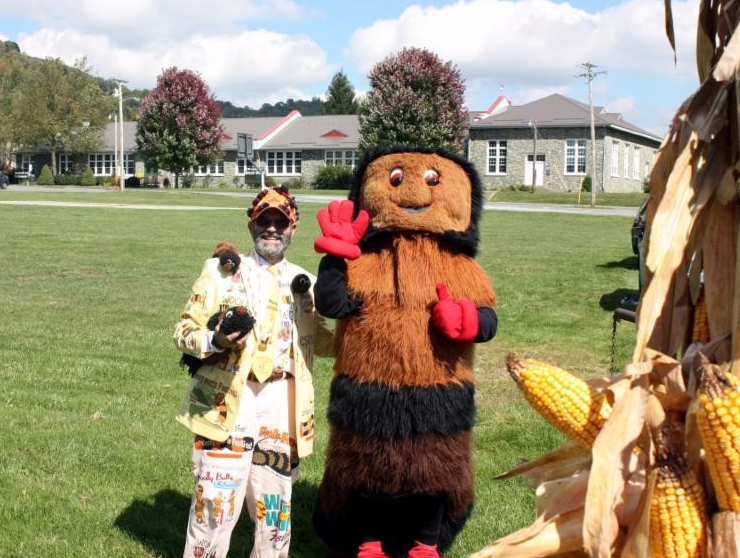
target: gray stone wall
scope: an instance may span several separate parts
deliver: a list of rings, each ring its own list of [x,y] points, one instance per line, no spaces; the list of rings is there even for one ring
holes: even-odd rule
[[[651,171],[657,152],[658,146],[655,142],[615,130],[611,130],[609,134],[605,139],[606,154],[604,180],[604,190],[608,192],[638,192],[644,190],[644,181]],[[638,174],[638,178],[634,178],[633,172],[634,152],[635,147],[639,147],[640,153],[640,166]],[[613,143],[618,144],[618,154],[616,160],[617,166],[615,174],[612,169]],[[628,155],[628,175],[624,176],[624,166],[625,146],[629,146]]]
[[[469,144],[469,158],[476,167],[486,188],[497,189],[515,187],[530,187],[532,183],[524,184],[526,158],[533,153],[533,129],[529,128],[471,129],[471,138]],[[585,174],[572,174],[568,175],[564,173],[565,157],[565,139],[587,139],[586,167],[589,172],[591,155],[590,132],[588,128],[576,128],[572,129],[537,127],[537,155],[545,155],[544,175],[542,188],[551,190],[574,191],[579,189]],[[507,171],[505,175],[488,174],[488,144],[489,140],[507,140]],[[596,167],[599,177],[603,166],[603,142],[597,135]]]

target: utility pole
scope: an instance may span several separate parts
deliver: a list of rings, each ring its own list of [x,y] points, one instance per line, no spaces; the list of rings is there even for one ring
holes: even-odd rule
[[[537,173],[536,165],[537,161],[537,128],[536,121],[532,120],[528,121],[528,125],[533,128],[533,155],[532,178],[532,186],[531,193],[534,194],[535,193],[535,189]]]
[[[585,73],[579,74],[575,77],[582,77],[586,78],[588,82],[590,117],[590,125],[592,154],[591,175],[591,207],[595,207],[596,203],[596,192],[598,183],[596,177],[596,147],[595,128],[593,104],[593,92],[592,83],[596,76],[600,74],[606,74],[606,71],[595,72],[596,65],[589,62],[585,62],[579,66],[584,69]]]
[[[120,157],[118,157],[118,153],[116,153],[116,158],[118,158],[118,162],[116,165],[116,171],[118,172],[118,166],[120,163],[119,186],[119,190],[124,190],[124,166],[125,168],[124,157],[123,130],[123,119],[122,96],[122,85],[127,81],[115,79],[117,83],[117,93],[119,102],[118,135],[118,149],[120,149]]]

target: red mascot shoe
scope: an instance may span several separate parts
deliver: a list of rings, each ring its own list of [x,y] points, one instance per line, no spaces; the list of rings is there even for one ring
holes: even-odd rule
[[[361,544],[358,550],[357,558],[390,558],[382,551],[381,541],[369,541]]]

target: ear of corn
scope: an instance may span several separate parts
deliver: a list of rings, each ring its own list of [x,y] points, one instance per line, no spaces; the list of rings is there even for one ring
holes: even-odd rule
[[[665,440],[659,440],[659,452],[656,460],[657,476],[656,483],[650,503],[649,532],[652,558],[700,558],[705,556],[707,541],[707,518],[704,492],[695,475],[688,465],[683,453]]]
[[[604,394],[598,393],[584,381],[562,369],[543,362],[531,359],[519,360],[512,352],[507,357],[507,369],[530,403],[545,419],[567,436],[586,448],[590,448],[611,411],[611,407]]]
[[[740,391],[737,378],[719,366],[705,362],[701,368],[698,393],[699,403],[697,418],[710,476],[720,510],[725,511],[740,511]]]
[[[700,292],[694,311],[694,315],[692,333],[692,342],[707,343],[710,339],[709,325],[706,300],[703,288]]]

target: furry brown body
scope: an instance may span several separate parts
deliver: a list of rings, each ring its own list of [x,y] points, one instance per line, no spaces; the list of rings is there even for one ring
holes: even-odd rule
[[[348,292],[364,300],[361,315],[337,321],[335,378],[346,377],[355,384],[383,395],[363,398],[363,413],[383,423],[391,420],[389,414],[415,417],[417,421],[403,432],[386,430],[383,436],[371,434],[372,424],[340,425],[333,419],[320,498],[326,514],[335,519],[345,518],[353,494],[359,491],[389,494],[417,494],[444,495],[448,502],[446,522],[461,526],[473,503],[473,476],[470,431],[474,414],[472,360],[475,347],[448,339],[436,331],[430,321],[430,308],[438,301],[434,285],[445,282],[454,296],[467,296],[479,306],[494,307],[496,297],[484,272],[472,258],[452,252],[432,236],[417,233],[384,238],[380,244],[348,264]],[[461,394],[453,417],[437,406],[453,412],[447,398],[440,401],[401,395],[395,399],[392,410],[382,405],[392,393],[405,388],[431,388],[436,393],[443,387]],[[342,405],[333,392],[332,406]],[[456,533],[447,525],[448,539]],[[455,421],[466,414],[470,420]]]
[[[474,259],[478,241],[477,222],[482,205],[481,184],[469,163],[453,155],[421,149],[371,154],[360,164],[350,200],[369,215],[369,227],[360,241],[359,258],[346,260],[332,255],[323,258],[315,291],[318,311],[337,320],[334,341],[336,359],[328,415],[331,428],[324,474],[314,521],[319,534],[332,546],[356,553],[359,542],[380,539],[387,554],[404,556],[421,532],[442,549],[447,547],[468,518],[474,500],[471,434],[475,416],[473,362],[474,342],[487,341],[496,334],[495,295],[487,276]],[[459,341],[439,323],[440,285],[446,287],[452,300],[464,299],[477,314],[477,334]],[[378,530],[370,519],[380,516],[386,524]],[[318,245],[331,246],[325,239]]]

